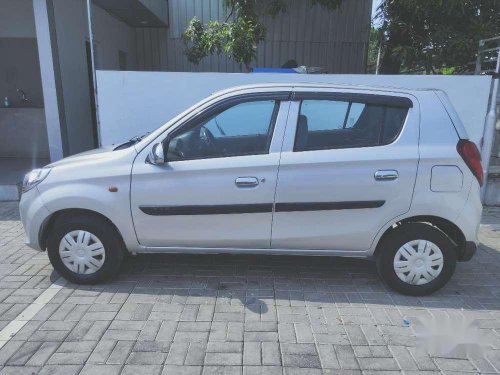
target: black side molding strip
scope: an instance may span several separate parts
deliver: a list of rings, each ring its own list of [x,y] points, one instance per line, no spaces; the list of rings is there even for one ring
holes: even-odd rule
[[[140,210],[146,214],[156,216],[185,215],[206,215],[229,214],[258,213],[268,213],[272,212],[273,203],[265,203],[263,204],[246,204],[224,205],[199,205],[177,206],[139,206]]]
[[[382,200],[377,201],[355,201],[333,202],[318,202],[296,203],[276,203],[275,208],[275,212],[283,212],[306,211],[338,210],[353,209],[358,209],[377,208],[383,206],[386,202]]]
[[[140,210],[147,215],[158,216],[193,215],[241,214],[248,213],[272,213],[273,203],[264,203],[262,204],[246,204],[224,205],[199,205],[177,206],[139,206]],[[314,211],[356,209],[378,208],[385,204],[385,201],[348,201],[346,202],[318,202],[296,203],[276,203],[274,212]]]

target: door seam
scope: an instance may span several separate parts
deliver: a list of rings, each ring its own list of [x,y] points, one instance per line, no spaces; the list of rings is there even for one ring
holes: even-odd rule
[[[274,224],[274,219],[276,203],[277,190],[279,175],[279,170],[280,172],[282,154],[283,150],[283,146],[288,126],[288,121],[290,113],[290,109],[294,94],[294,90],[288,103],[288,107],[285,126],[284,129],[281,144],[280,152],[278,162],[278,166],[276,174],[275,188],[274,193],[272,208],[271,223],[271,227],[269,244],[269,248],[272,249],[273,228]]]

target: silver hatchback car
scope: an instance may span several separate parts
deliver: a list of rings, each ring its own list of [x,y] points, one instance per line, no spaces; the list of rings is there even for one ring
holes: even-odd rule
[[[270,84],[238,87],[217,93],[187,110],[147,136],[139,137],[121,145],[95,150],[70,157],[29,173],[25,178],[20,208],[28,245],[38,250],[46,250],[56,271],[72,282],[90,284],[105,281],[116,274],[125,253],[237,253],[344,256],[375,259],[380,276],[389,286],[404,294],[424,295],[441,288],[454,273],[456,262],[469,260],[475,252],[481,213],[480,188],[483,178],[479,153],[445,94],[440,91],[292,84]]]

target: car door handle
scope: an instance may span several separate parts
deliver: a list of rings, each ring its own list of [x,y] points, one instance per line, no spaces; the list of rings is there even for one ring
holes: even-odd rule
[[[375,172],[374,176],[375,180],[380,181],[387,181],[396,180],[399,176],[397,171],[395,170],[379,170]]]
[[[237,187],[245,188],[246,187],[254,187],[258,185],[259,184],[259,180],[255,177],[238,177],[237,179],[236,177],[235,183]]]

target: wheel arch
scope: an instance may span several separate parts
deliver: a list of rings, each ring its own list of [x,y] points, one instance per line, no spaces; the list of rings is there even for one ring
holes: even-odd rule
[[[124,240],[122,234],[118,228],[109,218],[102,214],[98,212],[92,210],[79,208],[68,208],[59,210],[53,213],[45,219],[41,226],[39,233],[39,240],[40,248],[45,252],[47,248],[47,242],[49,235],[52,230],[57,219],[63,216],[69,215],[74,216],[83,215],[97,217],[105,221],[113,227],[123,245],[123,249],[125,249]]]
[[[457,225],[450,221],[441,217],[429,215],[419,215],[405,218],[393,223],[382,235],[379,240],[375,249],[374,256],[377,256],[385,237],[395,229],[403,225],[410,223],[421,223],[430,225],[442,231],[452,242],[455,245],[457,254],[457,259],[461,260],[463,254],[466,246],[466,239],[464,234],[460,228]]]

